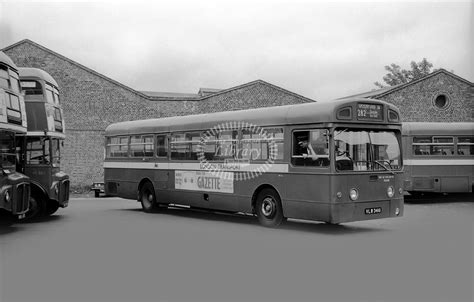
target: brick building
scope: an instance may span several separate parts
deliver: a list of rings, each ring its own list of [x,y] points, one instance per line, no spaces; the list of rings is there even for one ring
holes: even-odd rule
[[[386,101],[395,105],[400,109],[402,117],[402,121],[419,122],[474,122],[474,84],[454,74],[443,69],[440,69],[422,78],[401,85],[384,88],[368,92],[350,96],[343,98],[356,97],[365,97],[378,99]]]
[[[67,137],[62,158],[62,166],[64,171],[70,175],[73,189],[89,186],[95,180],[102,180],[103,176],[102,164],[104,153],[104,130],[109,124],[120,121],[202,113],[229,110],[312,102],[314,101],[261,80],[222,90],[201,88],[197,94],[150,92],[143,92],[137,91],[103,75],[30,40],[24,40],[2,49],[19,67],[33,67],[43,69],[55,78],[59,85],[66,126]]]

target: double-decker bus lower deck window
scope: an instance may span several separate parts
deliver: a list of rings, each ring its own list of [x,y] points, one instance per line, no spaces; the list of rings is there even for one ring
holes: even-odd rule
[[[400,153],[400,146],[395,132],[383,131],[361,130],[350,130],[346,128],[342,129],[336,129],[334,136],[336,165],[336,169],[340,171],[347,170],[356,170],[360,171],[369,170],[397,170],[401,168]]]
[[[0,131],[0,168],[5,169],[14,169],[16,161],[15,148],[15,141],[13,132]]]
[[[40,137],[29,137],[27,140],[26,152],[27,160],[26,164],[48,164],[51,162],[50,155],[50,148],[49,139],[45,139]]]
[[[294,131],[293,134],[292,164],[296,166],[310,166],[329,167],[330,163],[329,156],[329,133],[327,129],[314,129],[316,130]]]
[[[59,167],[60,163],[61,155],[61,140],[56,138],[53,138],[51,141],[52,145],[51,150],[52,150],[51,154],[52,158],[52,162],[53,166],[55,166]]]

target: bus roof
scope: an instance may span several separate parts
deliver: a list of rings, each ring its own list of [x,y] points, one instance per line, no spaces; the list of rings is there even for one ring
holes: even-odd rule
[[[15,64],[4,52],[0,51],[0,63],[2,63],[9,66],[10,67],[15,70],[18,70],[17,66]]]
[[[251,125],[264,126],[268,126],[290,124],[306,124],[322,122],[345,122],[340,120],[336,120],[336,113],[337,109],[348,106],[354,106],[358,102],[382,104],[391,109],[399,113],[398,109],[393,105],[383,101],[371,99],[359,98],[336,100],[332,101],[260,108],[254,109],[203,114],[131,121],[116,123],[109,125],[106,129],[106,136],[146,133],[154,133],[176,131],[185,131],[209,129],[223,124],[242,121]]]
[[[42,79],[47,82],[54,85],[57,89],[58,88],[58,84],[57,83],[52,76],[43,70],[36,68],[26,68],[23,67],[19,68],[19,75],[21,79],[32,78]]]
[[[437,135],[441,136],[446,135],[474,135],[474,123],[466,122],[455,122],[451,123],[445,122],[403,122],[402,127],[402,135]]]

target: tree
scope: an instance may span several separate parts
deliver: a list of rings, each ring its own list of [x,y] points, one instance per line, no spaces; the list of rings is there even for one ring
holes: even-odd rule
[[[434,66],[425,57],[421,62],[417,63],[414,61],[411,62],[411,70],[407,70],[403,69],[398,65],[393,63],[388,66],[385,66],[385,69],[389,72],[383,77],[383,81],[390,86],[395,86],[400,84],[407,83],[411,81],[425,76],[431,73],[431,68]],[[373,83],[380,88],[388,87],[378,82]]]

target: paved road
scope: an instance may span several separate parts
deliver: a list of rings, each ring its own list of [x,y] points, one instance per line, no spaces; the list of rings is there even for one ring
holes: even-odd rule
[[[0,302],[137,301],[351,301],[407,301],[452,302],[473,300],[473,229],[474,203],[468,194],[446,200],[429,198],[407,202],[404,217],[334,226],[312,222],[290,221],[279,229],[268,229],[259,226],[255,218],[171,209],[159,214],[146,214],[140,211],[138,203],[115,198],[87,199],[76,198],[71,200],[70,207],[41,222],[20,224],[0,229]]]

